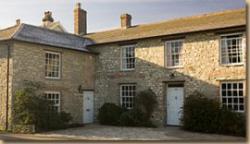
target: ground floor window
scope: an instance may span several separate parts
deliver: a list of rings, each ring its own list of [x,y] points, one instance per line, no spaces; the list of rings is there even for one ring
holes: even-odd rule
[[[123,84],[121,85],[120,86],[120,99],[122,107],[129,109],[132,109],[134,105],[134,98],[136,94],[136,85],[134,84]]]
[[[56,111],[59,112],[60,112],[60,99],[61,95],[60,92],[50,91],[49,92],[45,92],[45,98],[50,101],[52,102],[52,104],[51,109]]]
[[[244,112],[244,83],[241,81],[230,81],[228,82],[222,82],[221,85],[221,94],[222,104],[229,108],[230,109],[237,112]]]

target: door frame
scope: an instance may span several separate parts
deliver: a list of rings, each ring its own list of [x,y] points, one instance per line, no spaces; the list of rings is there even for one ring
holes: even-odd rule
[[[85,112],[84,107],[84,92],[93,92],[93,103],[92,101],[93,105],[93,123],[94,121],[95,117],[94,119],[95,113],[95,91],[91,89],[86,89],[82,91],[82,122],[83,124],[87,124],[89,123],[85,123],[84,120],[84,110]]]
[[[168,81],[170,82],[166,82],[164,86],[164,91],[163,95],[164,93],[164,98],[162,99],[164,99],[163,103],[164,107],[164,114],[165,112],[164,119],[164,125],[165,127],[170,126],[174,126],[176,125],[168,125],[167,122],[167,118],[168,114],[167,109],[167,94],[169,85],[180,85],[179,87],[181,87],[183,88],[183,105],[184,107],[185,100],[186,94],[185,96],[186,92],[185,92],[186,90],[185,85],[185,81]],[[179,127],[177,124],[176,126]],[[177,87],[178,87],[178,86],[175,86]]]

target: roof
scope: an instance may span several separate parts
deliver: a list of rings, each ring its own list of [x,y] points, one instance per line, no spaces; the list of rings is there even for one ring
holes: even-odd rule
[[[226,28],[246,25],[246,13],[244,9],[237,9],[235,10],[229,10],[221,12],[217,12],[213,13],[181,18],[176,19],[172,20],[155,23],[150,24],[146,24],[133,26],[127,29],[121,29],[121,28],[100,32],[90,33],[83,37],[89,38],[95,42],[96,44],[109,43],[121,41],[125,41],[144,38],[148,38],[158,36],[163,36],[177,34],[200,31],[218,29],[222,28]]]
[[[59,32],[54,30],[50,30],[45,28],[34,26],[26,24],[21,24],[2,30],[0,30],[0,41],[3,40],[8,40],[12,39],[13,40],[17,40],[27,42],[35,43],[52,46],[82,51],[89,52],[89,51],[86,47],[86,45],[92,44],[93,42],[87,38],[83,38],[79,36],[63,32]]]

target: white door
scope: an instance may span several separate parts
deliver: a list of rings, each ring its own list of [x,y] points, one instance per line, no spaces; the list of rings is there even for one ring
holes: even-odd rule
[[[174,125],[178,126],[182,124],[181,123],[180,119],[182,116],[182,111],[184,99],[184,88],[182,87],[168,87],[167,90],[167,96],[166,100],[167,108],[167,125]]]
[[[93,122],[94,112],[94,92],[92,91],[84,91],[83,94],[83,123],[91,123]]]

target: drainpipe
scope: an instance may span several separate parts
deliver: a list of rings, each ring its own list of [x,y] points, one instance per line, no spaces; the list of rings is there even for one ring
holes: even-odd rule
[[[6,90],[7,88],[6,93],[6,124],[5,129],[6,131],[8,130],[9,120],[8,122],[9,112],[9,66],[10,52],[10,46],[11,45],[7,44],[7,68],[6,83]]]

